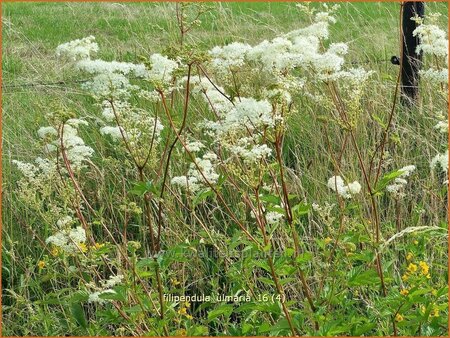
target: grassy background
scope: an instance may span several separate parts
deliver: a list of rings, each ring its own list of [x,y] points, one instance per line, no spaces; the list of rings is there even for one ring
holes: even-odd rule
[[[2,247],[14,261],[3,265],[11,270],[2,276],[12,276],[7,285],[17,287],[16,292],[20,294],[22,279],[27,279],[24,258],[38,255],[35,245],[28,245],[33,238],[25,226],[27,222],[39,229],[38,224],[33,224],[33,216],[26,213],[27,208],[13,194],[19,175],[10,160],[32,161],[42,151],[35,141],[37,128],[45,124],[45,115],[54,104],[61,101],[74,108],[81,117],[92,114],[92,100],[83,93],[75,81],[80,79],[72,70],[55,57],[55,47],[62,43],[93,34],[100,46],[99,59],[136,62],[139,56],[164,51],[165,46],[177,36],[175,4],[160,3],[2,3],[3,55],[3,105],[2,109],[3,129],[3,187],[3,240]],[[398,68],[389,62],[390,57],[398,54],[398,24],[400,7],[399,3],[343,3],[337,13],[338,23],[331,27],[330,42],[348,42],[350,52],[346,61],[375,71],[374,86],[366,103],[364,121],[358,133],[358,142],[371,150],[379,137],[368,114],[376,114],[384,121],[389,111]],[[300,14],[293,3],[210,3],[213,10],[202,18],[202,25],[190,34],[189,38],[206,50],[214,46],[239,41],[254,44],[308,24],[306,17]],[[329,161],[322,137],[313,126],[311,115],[318,114],[313,107],[300,107],[302,111],[290,121],[290,136],[286,142],[287,146],[294,149],[299,173],[312,158],[310,172],[302,172],[302,182],[292,187],[319,199],[329,193],[324,184],[330,172]],[[413,118],[401,112],[395,122],[397,136],[406,141],[395,154],[394,162],[400,166],[415,163],[421,171],[428,172],[429,160],[440,150],[432,148],[438,143],[434,135],[429,135],[435,122],[430,111],[424,111]],[[411,205],[442,211],[439,204],[433,205],[421,193],[413,194]],[[441,26],[447,27],[447,3],[427,3],[427,12],[442,12]],[[96,135],[82,135],[86,143],[96,148]],[[345,169],[356,177],[359,169],[350,160]],[[393,219],[394,210],[386,208],[383,215],[387,220]],[[386,236],[395,231],[386,223]],[[26,86],[40,83],[56,83],[44,86]],[[437,107],[445,107],[440,100],[435,102]],[[437,211],[432,218],[443,219]],[[55,84],[60,81],[68,81],[65,85]]]

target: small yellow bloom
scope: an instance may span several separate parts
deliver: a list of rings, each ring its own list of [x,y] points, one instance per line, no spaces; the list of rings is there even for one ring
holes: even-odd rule
[[[52,256],[57,256],[59,254],[59,250],[58,247],[54,246],[51,250],[50,252]]]
[[[410,252],[408,252],[407,256],[406,254],[406,258],[409,262],[413,257],[413,254]]]
[[[414,240],[413,243],[414,245],[418,245],[420,243],[416,240]]]
[[[421,269],[422,274],[424,275],[428,275],[429,273],[429,267],[427,263],[423,261],[421,261],[420,260],[419,265]]]
[[[404,274],[402,277],[402,281],[404,281],[404,282],[408,280],[409,276],[408,274]]]
[[[184,307],[183,307],[178,310],[178,314],[183,315],[187,315],[187,309]]]
[[[434,308],[432,312],[429,314],[433,317],[438,317],[440,316],[439,311],[439,309],[435,308]]]
[[[432,292],[431,292],[433,296],[436,296],[437,294],[437,290],[433,289]]]
[[[410,293],[409,292],[408,289],[402,289],[400,292],[401,295],[406,296]]]
[[[180,330],[179,328],[176,332],[176,336],[186,336],[187,332],[186,329],[182,328]]]
[[[426,307],[423,305],[421,305],[420,308],[421,313],[424,314],[425,314],[426,310]]]
[[[38,262],[37,265],[39,269],[43,269],[45,266],[45,262],[41,260],[41,261]]]
[[[172,279],[171,277],[171,282],[173,286],[177,286],[181,284],[176,278]]]
[[[95,250],[101,249],[101,248],[105,246],[105,244],[103,243],[97,243],[97,241],[93,247]]]
[[[185,317],[190,320],[194,319],[192,318],[194,317],[188,314],[185,316]]]
[[[412,263],[410,263],[407,269],[409,271],[407,272],[414,273],[416,272],[418,268],[416,264]]]
[[[395,320],[398,322],[400,322],[404,320],[404,318],[401,314],[397,314],[395,317]]]
[[[79,249],[84,253],[87,252],[88,249],[85,243],[79,243],[78,245]]]
[[[431,279],[431,275],[429,274],[427,274],[426,277],[427,279]]]
[[[191,304],[189,303],[191,302],[186,301],[184,304],[185,307],[188,308],[189,308]]]
[[[329,244],[332,240],[330,237],[326,237],[324,240],[325,244]]]

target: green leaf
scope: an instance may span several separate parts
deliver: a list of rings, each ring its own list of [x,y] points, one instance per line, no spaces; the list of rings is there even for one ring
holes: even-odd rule
[[[204,189],[202,190],[196,194],[196,195],[193,199],[193,205],[196,206],[200,204],[208,198],[208,197],[213,196],[214,196],[214,192],[210,189]]]
[[[350,273],[350,277],[348,283],[349,286],[360,286],[375,285],[379,285],[380,283],[380,279],[376,271],[373,269],[366,271],[361,272],[360,269],[352,269]]]
[[[86,329],[87,327],[87,323],[83,309],[80,303],[76,302],[72,302],[70,307],[72,316],[78,324],[79,325],[83,328]]]
[[[231,304],[224,304],[217,307],[217,308],[213,310],[208,313],[208,320],[211,321],[221,316],[229,317],[233,311],[233,305]]]
[[[156,195],[158,194],[158,190],[153,184],[151,181],[146,181],[148,182],[139,182],[135,183],[134,187],[130,190],[130,193],[141,197],[145,195],[146,193],[151,192]]]
[[[381,193],[381,191],[385,189],[388,184],[400,176],[405,172],[401,170],[396,170],[384,175],[379,181],[375,189],[375,193]]]
[[[294,218],[300,218],[300,217],[308,214],[310,209],[310,205],[309,204],[303,203],[301,202],[292,207],[292,210]]]
[[[308,252],[304,252],[306,253],[299,254],[295,259],[296,263],[303,264],[301,263],[305,263],[311,261],[313,257],[312,253]]]
[[[281,204],[281,200],[279,196],[274,195],[270,194],[266,194],[259,197],[260,200],[266,202],[276,205],[280,205]]]

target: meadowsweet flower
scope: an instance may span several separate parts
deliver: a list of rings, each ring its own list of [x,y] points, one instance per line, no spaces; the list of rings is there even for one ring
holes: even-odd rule
[[[343,180],[340,176],[332,176],[328,181],[328,182],[327,186],[332,190],[336,192],[342,197],[348,199],[352,197],[353,195],[358,194],[361,190],[361,185],[356,181],[353,182],[347,185],[346,186]]]
[[[114,276],[110,276],[108,280],[103,281],[101,284],[102,288],[107,289],[111,288],[121,283],[124,278],[124,276],[119,274],[119,275]]]
[[[112,139],[116,141],[118,140],[122,140],[123,136],[122,137],[122,133],[127,139],[126,134],[122,127],[116,126],[114,127],[110,126],[106,126],[101,128],[100,129],[100,133],[103,135],[107,135],[111,136]]]
[[[199,141],[191,141],[193,142],[186,143],[186,147],[188,151],[193,152],[197,152],[204,148],[205,147],[204,144]]]
[[[179,64],[175,61],[171,60],[165,56],[158,54],[154,54],[150,56],[151,68],[146,75],[147,80],[156,82],[160,82],[164,84],[167,84],[172,81],[173,73],[177,68],[178,70]]]
[[[91,93],[94,97],[101,98],[105,98],[124,99],[128,98],[131,94],[131,92],[136,90],[139,88],[137,86],[130,84],[129,79],[125,76],[121,74],[117,73],[100,73],[91,80],[83,84],[82,87]]]
[[[147,71],[144,64],[136,64],[125,62],[109,61],[99,60],[101,59],[94,60],[87,60],[81,60],[76,64],[76,68],[91,74],[112,73],[119,73],[125,75],[133,75],[142,78],[147,76]]]
[[[47,137],[48,136],[57,136],[58,134],[57,130],[53,127],[41,127],[37,132],[39,137],[43,139]]]
[[[251,45],[235,42],[223,47],[216,46],[208,52],[212,57],[212,61],[211,61],[213,68],[220,72],[227,72],[236,67],[240,67],[244,65],[244,61],[245,55],[247,51],[251,50]]]
[[[285,216],[281,213],[274,211],[269,211],[271,212],[267,212],[265,216],[266,218],[267,223],[270,225],[279,224],[282,220],[284,217]]]
[[[171,184],[176,185],[182,188],[195,192],[201,188],[209,184],[216,184],[219,177],[215,169],[215,161],[217,160],[217,156],[209,151],[200,158],[196,158],[195,161],[196,165],[192,162],[188,171],[187,176],[177,176],[172,178]]]
[[[73,229],[63,229],[51,236],[46,239],[46,244],[51,244],[70,254],[73,254],[81,250],[82,250],[81,244],[85,244],[86,239],[86,235],[85,231],[82,227],[78,227]]]
[[[445,121],[440,121],[433,127],[436,129],[441,133],[448,133],[448,120],[443,120]]]
[[[405,166],[399,170],[401,173],[398,177],[394,179],[393,183],[386,186],[386,190],[390,193],[395,197],[400,198],[404,196],[404,195],[403,191],[408,182],[405,178],[408,177],[415,171],[416,167],[413,165],[407,165],[409,166]]]
[[[433,169],[438,169],[440,168],[442,172],[447,173],[448,171],[448,149],[445,153],[436,155],[431,161],[430,164],[430,168]]]
[[[91,53],[94,53],[98,51],[98,45],[95,41],[95,36],[89,36],[84,38],[75,40],[59,45],[56,49],[56,55],[59,57],[64,56],[74,61],[81,60],[90,59]]]
[[[109,289],[105,290],[99,291],[92,292],[94,293],[89,294],[88,301],[88,303],[94,303],[103,304],[107,302],[107,300],[100,298],[101,295],[111,293],[117,293],[113,290]]]
[[[441,29],[436,25],[432,24],[427,24],[421,23],[413,32],[413,36],[419,37],[420,42],[416,49],[416,53],[432,54],[433,55],[445,57],[448,55],[448,42],[445,31]]]

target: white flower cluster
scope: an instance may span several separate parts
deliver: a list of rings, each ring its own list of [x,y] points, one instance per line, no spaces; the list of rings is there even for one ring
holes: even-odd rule
[[[178,62],[172,60],[160,54],[154,54],[150,56],[151,68],[146,75],[146,78],[151,81],[158,82],[165,84],[170,84],[173,79],[173,75],[174,71],[178,69],[179,65]]]
[[[285,215],[281,213],[276,211],[268,211],[265,216],[266,218],[267,224],[272,225],[278,224],[283,220],[284,216]]]
[[[171,182],[173,185],[177,185],[189,191],[196,192],[208,184],[208,183],[213,184],[217,183],[219,176],[215,169],[215,165],[217,161],[217,155],[211,152],[208,152],[200,158],[196,158],[195,162],[197,166],[192,162],[188,171],[187,176],[177,176],[172,178]]]
[[[31,184],[40,182],[44,178],[48,178],[55,174],[56,170],[56,166],[55,163],[47,159],[44,159],[38,156],[35,160],[36,164],[19,161],[17,160],[13,160],[12,163],[16,165],[22,174],[27,180]]]
[[[444,173],[447,178],[443,183],[443,184],[447,185],[448,183],[448,161],[449,163],[448,149],[446,152],[441,154],[437,154],[432,160],[430,163],[430,167],[432,170],[435,169],[439,169]]]
[[[329,12],[317,12],[314,17],[314,21],[310,26],[292,31],[282,36],[277,37],[270,41],[265,40],[253,47],[243,43],[233,43],[224,47],[214,47],[210,52],[213,68],[222,73],[226,73],[232,69],[246,65],[261,67],[266,71],[271,72],[277,76],[295,68],[312,71],[316,80],[331,80],[344,79],[359,82],[366,80],[371,73],[359,68],[346,71],[342,69],[344,58],[348,51],[348,46],[344,43],[333,43],[323,52],[323,41],[328,39],[329,33],[329,24],[337,22]]]
[[[235,42],[223,47],[217,46],[208,52],[212,57],[212,65],[215,70],[221,71],[225,69],[232,70],[236,67],[240,67],[244,65],[244,60],[246,52],[250,51],[252,48],[250,45],[237,42]]]
[[[148,111],[134,107],[129,103],[125,101],[116,101],[112,103],[108,101],[102,102],[103,110],[102,115],[108,123],[114,123],[113,127],[109,125],[100,128],[100,133],[103,135],[109,135],[115,141],[121,140],[125,138],[129,145],[134,148],[138,148],[142,146],[146,143],[150,144],[153,138],[153,144],[158,144],[161,139],[161,133],[164,128],[160,121],[152,116]],[[117,119],[120,125],[117,125]]]
[[[88,283],[86,286],[95,290],[95,291],[89,294],[88,303],[94,303],[103,304],[108,301],[99,297],[101,296],[101,295],[109,293],[116,293],[112,288],[117,285],[121,283],[124,277],[123,275],[115,275],[117,276],[112,276],[107,280],[101,281],[101,286],[99,287],[94,283]]]
[[[440,121],[433,127],[439,131],[437,132],[444,133],[442,134],[448,133],[449,129],[449,127],[448,120],[444,120]]]
[[[94,152],[93,148],[86,146],[82,138],[78,136],[78,130],[74,126],[79,124],[81,120],[73,120],[71,124],[70,119],[63,127],[63,141],[64,151],[66,152],[68,160],[73,170],[81,169],[83,166],[85,161],[88,161]],[[60,145],[58,139],[52,143],[56,146]],[[83,124],[87,124],[87,122],[83,121]]]
[[[215,87],[208,79],[204,78],[191,78],[191,84],[193,88],[192,91],[193,94],[201,94],[201,96],[205,102],[211,109],[214,112],[219,116],[224,114],[233,109],[233,103],[224,95],[225,91],[223,87],[217,86]],[[186,78],[182,78],[182,82],[186,82]]]
[[[265,129],[275,127],[276,123],[282,121],[281,117],[273,114],[271,104],[266,100],[257,101],[253,98],[240,98],[240,100],[235,100],[234,105],[231,109],[224,113],[215,121],[207,121],[203,124],[209,136],[211,136],[233,155],[237,156],[247,163],[255,163],[262,159],[268,158],[271,155],[272,151],[267,144],[261,142],[259,133]]]
[[[338,176],[332,176],[328,181],[328,182],[327,186],[332,190],[336,192],[342,197],[348,199],[349,199],[354,195],[360,193],[361,189],[361,185],[356,181],[353,182],[346,185],[343,180],[342,177]]]
[[[74,61],[81,60],[90,59],[92,53],[98,52],[98,45],[95,41],[95,37],[89,36],[84,38],[75,40],[59,45],[56,49],[56,56],[64,56]]]
[[[432,56],[434,58],[441,58],[445,59],[445,63],[442,68],[436,68],[432,67],[428,69],[419,71],[419,74],[426,80],[436,83],[443,83],[448,84],[448,70],[447,66],[448,62],[448,40],[445,31],[441,29],[436,25],[432,23],[428,24],[423,23],[420,19],[412,18],[420,24],[413,32],[413,36],[417,36],[419,38],[420,42],[416,50],[417,54],[423,52],[424,54]]]
[[[398,177],[394,179],[393,183],[387,186],[386,185],[386,190],[394,196],[399,198],[404,196],[403,190],[407,183],[406,177],[408,177],[415,171],[416,167],[413,165],[409,165],[404,167],[399,170],[401,173]]]
[[[71,217],[67,216],[57,222],[58,228],[59,226],[61,230],[46,239],[46,244],[51,244],[61,249],[65,252],[69,254],[73,254],[82,251],[80,246],[86,242],[86,234],[84,229],[79,226],[75,228],[70,228],[70,224],[74,222]]]

